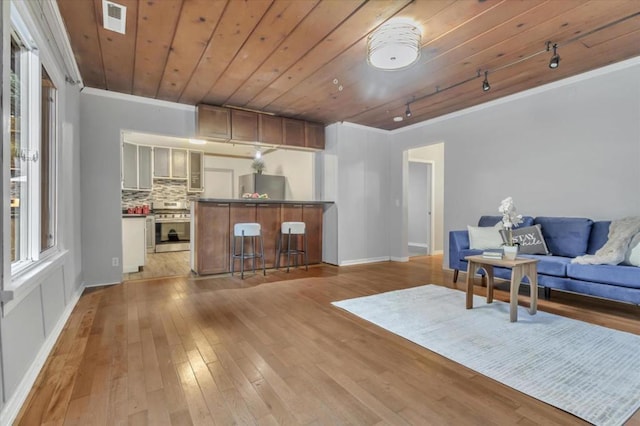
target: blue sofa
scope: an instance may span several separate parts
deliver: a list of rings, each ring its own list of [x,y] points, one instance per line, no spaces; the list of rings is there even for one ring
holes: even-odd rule
[[[640,305],[640,267],[620,265],[594,265],[572,264],[571,259],[586,254],[593,254],[606,243],[608,237],[610,221],[595,221],[585,218],[545,217],[524,217],[524,223],[519,226],[541,225],[541,231],[551,255],[531,255],[523,254],[519,256],[538,259],[538,284],[545,288],[545,297],[549,297],[551,289],[572,292]],[[473,250],[469,248],[469,238],[467,230],[451,231],[449,235],[449,267],[454,270],[454,282],[457,282],[458,270],[467,271],[467,263],[464,258],[470,255],[481,254],[482,250]],[[477,226],[494,226],[501,220],[501,216],[482,216]],[[510,268],[494,268],[495,277],[510,279]]]

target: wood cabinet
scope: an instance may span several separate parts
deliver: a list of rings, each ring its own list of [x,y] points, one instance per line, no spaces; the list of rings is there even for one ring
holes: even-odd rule
[[[122,176],[121,181],[122,185],[122,189],[129,190],[146,190],[148,191],[152,189],[152,179],[151,175],[152,171],[152,149],[148,146],[123,142],[122,147]]]
[[[305,134],[304,121],[295,119],[283,118],[283,141],[284,145],[288,146],[305,147]]]
[[[323,124],[251,111],[207,105],[197,105],[197,133],[199,137],[217,140],[245,142],[253,144],[260,143],[275,145],[280,145],[318,150],[324,149],[325,143]]]
[[[188,165],[188,174],[189,176],[187,184],[187,192],[201,192],[204,190],[203,183],[204,157],[204,151],[199,151],[189,150],[188,157],[189,158]]]
[[[315,204],[304,204],[302,211],[302,221],[305,222],[307,243],[307,252],[309,265],[310,264],[322,263],[322,244],[323,206]]]
[[[305,122],[305,147],[314,149],[318,149],[323,150],[325,147],[325,132],[324,125],[320,123]]]
[[[255,112],[233,109],[231,109],[231,139],[235,141],[258,142],[258,114]]]
[[[263,114],[259,114],[258,119],[258,140],[262,143],[281,145],[283,142],[283,119],[280,117]]]
[[[233,228],[236,223],[260,223],[263,236],[265,263],[266,268],[274,268],[276,251],[282,221],[306,222],[308,260],[309,264],[322,263],[322,223],[324,206],[320,204],[257,202],[242,202],[220,203],[209,201],[198,201],[193,204],[192,214],[191,257],[192,270],[201,275],[229,272],[231,255],[233,244]],[[294,244],[302,248],[302,236],[296,236]],[[245,270],[252,269],[252,260],[246,260]],[[245,251],[253,250],[247,239]],[[240,262],[236,259],[235,270],[240,271]],[[257,260],[256,265],[257,270],[262,267],[261,261]],[[286,258],[282,257],[281,266],[286,264]],[[297,263],[302,264],[304,259],[299,259]]]
[[[229,140],[231,137],[231,112],[228,108],[206,105],[197,105],[197,132],[198,136],[207,138],[223,140]]]
[[[138,272],[140,268],[144,266],[146,258],[146,218],[142,216],[138,217],[128,217],[122,219],[122,231],[123,251],[122,264],[124,273]]]
[[[198,202],[193,205],[192,214],[192,269],[200,275],[224,273],[229,271],[230,263],[229,239],[230,209],[229,203],[202,203]]]
[[[255,221],[261,225],[264,243],[264,248],[265,264],[267,268],[273,268],[275,265],[276,252],[277,246],[277,239],[279,235],[281,210],[281,206],[278,204],[257,204],[256,209],[256,219]]]

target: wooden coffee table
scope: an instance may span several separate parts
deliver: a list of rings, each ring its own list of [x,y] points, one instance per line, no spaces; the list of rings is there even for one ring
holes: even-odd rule
[[[533,316],[537,310],[537,265],[538,259],[518,258],[514,260],[496,259],[486,258],[480,255],[464,257],[468,261],[467,278],[466,301],[466,308],[469,309],[473,308],[473,278],[477,270],[481,268],[485,270],[487,275],[487,303],[492,303],[493,299],[494,279],[493,267],[502,267],[511,268],[510,301],[510,322],[517,322],[518,291],[522,280],[526,275],[529,279],[530,287],[530,296],[531,300],[529,312]]]

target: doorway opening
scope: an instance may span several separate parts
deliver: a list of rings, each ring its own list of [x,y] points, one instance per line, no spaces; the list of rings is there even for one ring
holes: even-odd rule
[[[444,226],[443,222],[444,202],[444,142],[407,150],[407,180],[406,184],[407,206],[407,215],[406,219],[408,251],[408,257],[429,255],[442,254],[444,249]]]

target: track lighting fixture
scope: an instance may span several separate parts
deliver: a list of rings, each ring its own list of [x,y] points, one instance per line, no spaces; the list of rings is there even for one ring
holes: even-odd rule
[[[488,81],[488,71],[485,71],[485,77],[482,86],[482,90],[486,92],[490,90],[491,88],[491,87]]]
[[[405,116],[408,118],[412,116],[412,113],[410,109],[410,104],[408,103],[407,102],[406,107]]]
[[[547,51],[550,51],[551,47],[553,48],[553,54],[550,60],[549,64],[549,68],[554,69],[558,68],[559,67],[560,57],[557,53],[558,44],[553,44],[553,46],[551,46],[551,42],[547,42]]]

